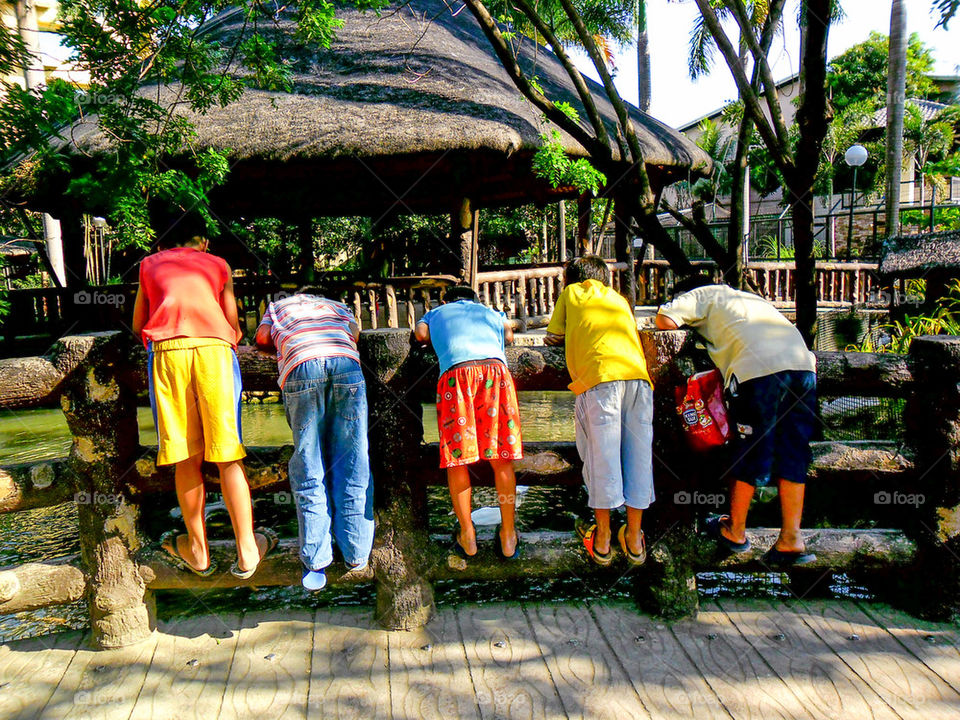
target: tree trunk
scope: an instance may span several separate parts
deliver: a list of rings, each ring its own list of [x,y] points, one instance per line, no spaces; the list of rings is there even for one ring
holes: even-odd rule
[[[814,248],[814,184],[830,117],[826,94],[827,43],[829,31],[831,0],[812,0],[807,3],[805,44],[801,69],[801,104],[797,114],[797,122],[800,130],[793,171],[784,178],[788,189],[788,198],[793,214],[793,227],[796,252],[795,267],[797,326],[808,345],[812,347],[815,339],[817,312]]]
[[[638,106],[642,112],[649,112],[652,92],[651,87],[651,70],[648,40],[646,10],[646,0],[637,0],[636,14],[637,26],[638,89]]]
[[[888,63],[886,150],[886,237],[894,237],[900,233],[900,197],[902,166],[907,40],[906,25],[906,4],[901,0],[892,0]]]

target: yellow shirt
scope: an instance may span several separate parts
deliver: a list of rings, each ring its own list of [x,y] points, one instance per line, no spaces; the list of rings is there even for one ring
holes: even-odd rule
[[[652,384],[647,369],[633,313],[627,301],[613,289],[596,280],[591,279],[565,287],[559,298],[547,329],[551,333],[565,336],[565,359],[572,381],[568,388],[577,395],[603,382],[640,379]]]
[[[807,348],[798,330],[770,303],[759,296],[723,285],[708,285],[679,295],[671,302],[661,306],[659,313],[681,326],[686,325],[696,330],[706,342],[709,355],[724,377],[728,386],[733,375],[741,382],[789,370],[816,372],[816,358]]]

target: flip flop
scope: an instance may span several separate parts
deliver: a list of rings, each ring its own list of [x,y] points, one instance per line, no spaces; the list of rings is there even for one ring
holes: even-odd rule
[[[742,543],[737,543],[725,537],[721,531],[721,524],[722,520],[729,517],[728,515],[714,516],[707,518],[705,525],[707,535],[716,541],[720,547],[738,555],[749,551],[751,547],[749,538]]]
[[[626,526],[622,525],[618,532],[618,538],[620,546],[630,565],[639,566],[645,563],[647,556],[645,545],[645,536],[641,530],[641,551],[635,554],[630,551],[626,539]]]
[[[208,577],[214,574],[217,570],[215,563],[211,557],[208,567],[202,570],[197,569],[185,560],[180,553],[177,544],[177,538],[181,533],[175,529],[166,531],[162,534],[159,540],[160,546],[169,556],[171,563],[179,569],[189,571],[200,577]]]
[[[496,552],[500,559],[507,561],[518,560],[520,553],[521,539],[519,533],[516,533],[516,542],[514,551],[512,555],[506,555],[503,549],[502,541],[500,535],[501,526],[497,525],[495,532],[494,546]]]
[[[599,566],[606,567],[610,565],[614,558],[614,551],[612,545],[609,551],[604,554],[597,553],[594,548],[594,540],[597,528],[596,524],[589,524],[582,520],[578,519],[575,526],[576,533],[580,537],[590,559]]]
[[[761,560],[765,563],[778,568],[785,568],[798,567],[811,564],[818,558],[815,554],[804,551],[779,551],[775,547],[771,547],[763,556]]]
[[[460,529],[460,523],[456,522],[452,534],[453,551],[460,557],[465,560],[476,559],[478,552],[472,555],[468,554],[459,541]]]
[[[269,553],[277,547],[279,540],[278,536],[272,529],[262,527],[254,529],[254,534],[258,533],[264,536],[267,541],[267,547],[260,556],[257,565],[250,569],[246,570],[241,570],[239,566],[239,558],[235,560],[230,569],[231,574],[238,579],[247,579],[251,577],[255,574],[263,560]]]

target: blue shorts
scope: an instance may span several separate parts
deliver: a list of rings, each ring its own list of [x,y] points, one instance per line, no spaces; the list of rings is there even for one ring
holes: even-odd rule
[[[815,431],[817,420],[816,389],[816,374],[808,371],[785,371],[733,385],[728,390],[728,402],[733,433],[731,441],[732,464],[729,476],[755,486],[765,486],[774,478],[804,484],[812,457],[809,443]]]

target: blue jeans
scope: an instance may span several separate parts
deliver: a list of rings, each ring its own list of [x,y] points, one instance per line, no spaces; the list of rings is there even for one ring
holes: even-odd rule
[[[372,487],[369,468],[367,429],[367,403],[363,375],[356,360],[344,357],[328,357],[304,362],[293,369],[282,387],[287,420],[293,432],[294,452],[289,464],[289,479],[295,502],[299,524],[301,561],[310,570],[320,570],[332,563],[332,539],[336,542],[346,564],[357,565],[366,561],[372,548],[374,529]]]

